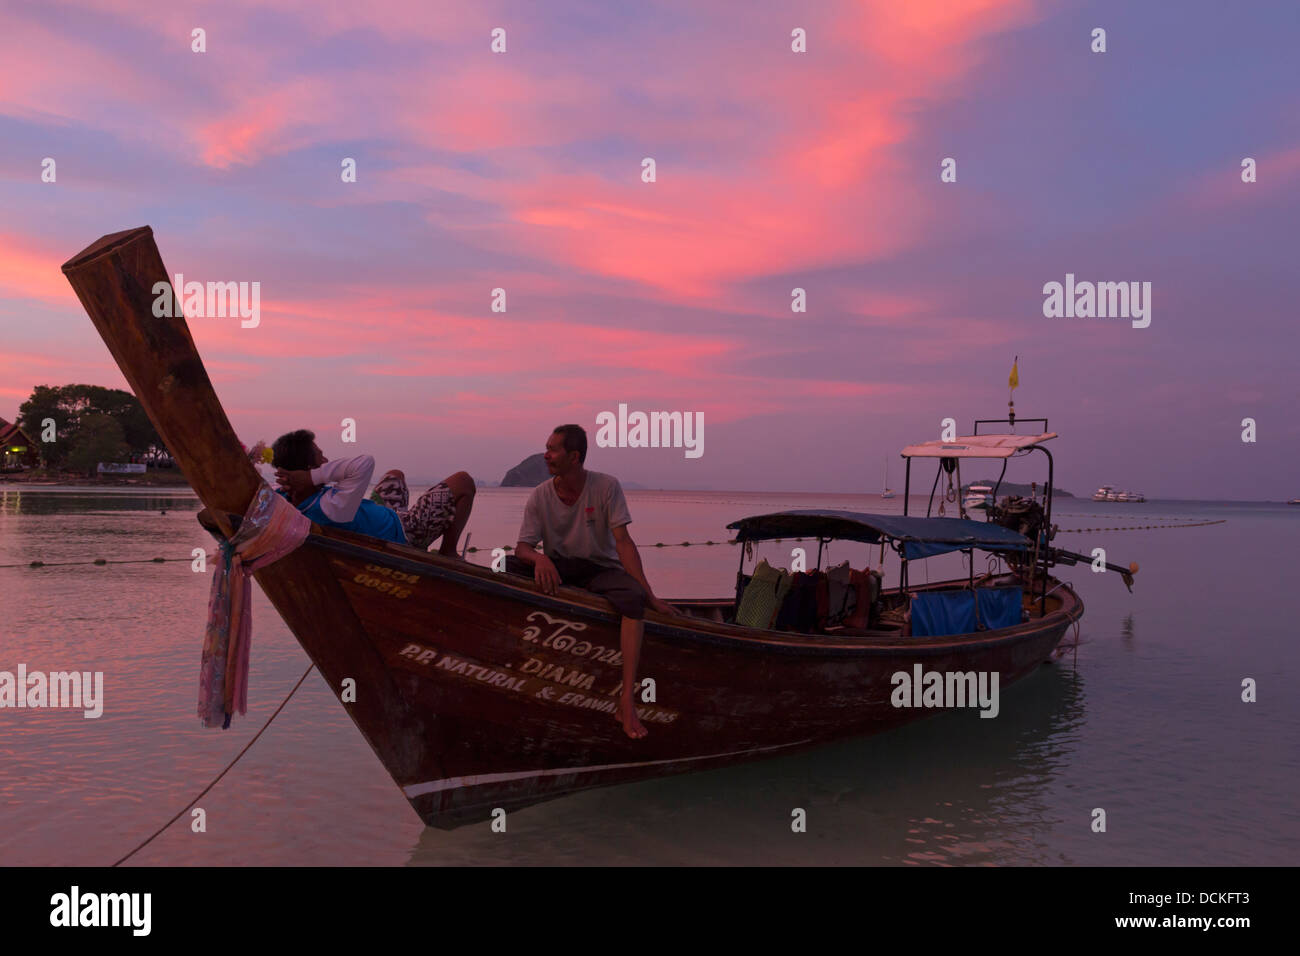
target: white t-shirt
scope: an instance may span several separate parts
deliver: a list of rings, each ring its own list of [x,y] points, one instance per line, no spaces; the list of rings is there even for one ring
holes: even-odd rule
[[[545,554],[549,557],[585,558],[605,567],[622,568],[611,530],[629,524],[631,518],[620,483],[613,476],[588,470],[583,490],[572,506],[562,503],[556,491],[553,477],[535,488],[526,503],[518,540],[531,546],[543,541]]]
[[[371,455],[362,455],[351,458],[332,460],[310,471],[311,481],[317,485],[332,485],[322,495],[319,503],[324,514],[333,521],[346,524],[355,518],[368,486],[375,467],[375,461]]]

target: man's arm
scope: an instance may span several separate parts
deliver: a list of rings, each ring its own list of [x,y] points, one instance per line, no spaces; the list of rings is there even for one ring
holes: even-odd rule
[[[656,610],[666,614],[678,614],[677,610],[673,607],[655,596],[644,572],[638,549],[630,535],[627,524],[611,528],[617,552],[625,571],[637,581],[645,591],[649,605]]]
[[[544,532],[542,525],[541,512],[536,490],[529,498],[525,505],[524,516],[516,545],[515,554],[518,559],[533,567],[534,578],[546,594],[553,594],[560,583],[558,572],[554,565],[546,555],[535,548],[542,541]]]
[[[312,482],[316,485],[332,483],[336,486],[334,492],[322,495],[319,506],[329,519],[342,523],[349,522],[355,517],[371,478],[375,465],[374,458],[368,454],[351,458],[329,461],[310,472]]]
[[[521,540],[516,543],[515,556],[525,563],[533,566],[534,579],[546,594],[554,594],[561,582],[558,572],[553,563],[545,554],[537,550],[533,544]]]

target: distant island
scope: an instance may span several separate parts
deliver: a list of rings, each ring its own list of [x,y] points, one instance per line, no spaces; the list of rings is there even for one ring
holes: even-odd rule
[[[1020,484],[1004,481],[998,486],[995,478],[971,482],[963,488],[963,493],[968,492],[973,485],[985,485],[991,488],[997,486],[999,495],[1012,495],[1026,497],[1030,495],[1032,490],[1030,485]],[[1076,497],[1067,491],[1058,488],[1054,490],[1054,497],[1069,498]],[[1040,497],[1045,492],[1045,486],[1041,483],[1037,489],[1037,493]]]
[[[545,462],[543,453],[537,453],[527,457],[517,465],[508,470],[500,483],[500,487],[535,487],[546,481],[550,474]],[[620,479],[620,484],[625,490],[643,490],[646,486],[633,482]]]
[[[542,453],[535,453],[508,470],[500,483],[500,487],[535,487],[545,481],[550,476]]]

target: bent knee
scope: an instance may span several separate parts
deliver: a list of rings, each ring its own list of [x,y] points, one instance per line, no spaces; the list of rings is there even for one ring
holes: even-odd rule
[[[476,486],[473,478],[466,472],[462,471],[454,474],[445,479],[443,483],[456,495],[473,497],[476,493]]]

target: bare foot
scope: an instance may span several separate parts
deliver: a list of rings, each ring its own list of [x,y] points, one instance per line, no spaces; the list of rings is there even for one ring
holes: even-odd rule
[[[649,734],[635,712],[635,708],[631,700],[624,698],[620,702],[617,712],[617,717],[622,724],[624,731],[630,738],[637,739],[643,738]]]

